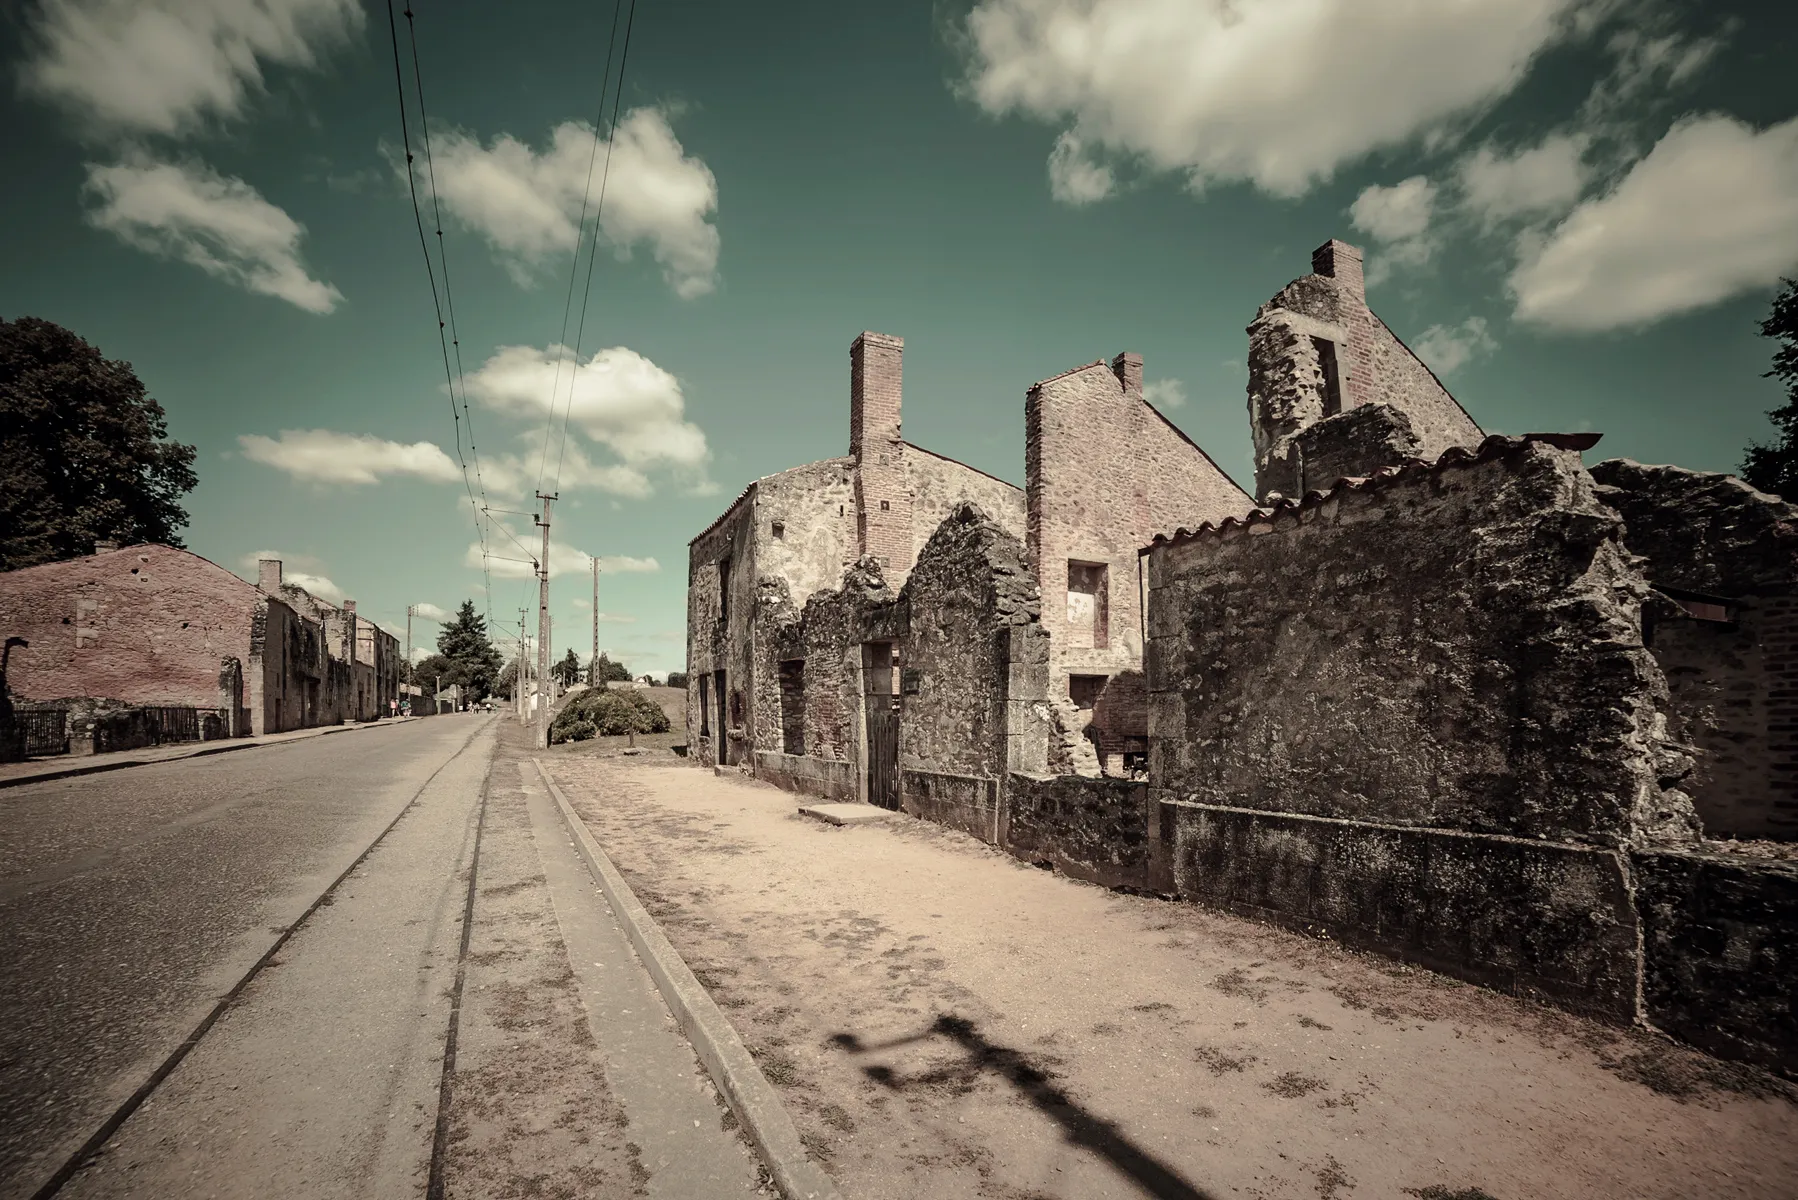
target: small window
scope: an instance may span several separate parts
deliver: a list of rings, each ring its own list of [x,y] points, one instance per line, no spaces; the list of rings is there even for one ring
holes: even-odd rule
[[[779,677],[783,752],[790,755],[803,755],[805,751],[805,732],[804,725],[805,701],[804,660],[790,660],[779,663]]]
[[[1071,645],[1080,648],[1108,649],[1108,566],[1101,563],[1068,561],[1067,610]]]
[[[721,622],[728,620],[731,564],[731,556],[723,556],[718,562],[719,616]]]
[[[1342,412],[1342,398],[1336,344],[1328,339],[1313,337],[1311,341],[1317,356],[1322,380],[1322,393],[1324,416],[1329,418]]]
[[[779,521],[773,521],[771,528],[772,535],[776,540],[784,538],[785,527],[783,522]]]
[[[880,501],[880,509],[883,511],[890,511],[890,502],[884,499]]]
[[[1069,694],[1078,709],[1085,711],[1093,709],[1106,684],[1108,676],[1102,675],[1069,675]]]

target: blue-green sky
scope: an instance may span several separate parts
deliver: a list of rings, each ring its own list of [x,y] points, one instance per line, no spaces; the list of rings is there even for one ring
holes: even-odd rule
[[[1330,235],[1367,248],[1371,303],[1490,431],[1599,429],[1604,454],[1730,470],[1780,398],[1756,327],[1781,276],[1798,272],[1798,6],[1567,0],[999,0],[884,4],[639,2],[634,18],[577,377],[569,357],[557,403],[578,378],[554,528],[560,547],[601,557],[601,644],[642,672],[682,665],[686,544],[751,478],[846,450],[849,341],[865,328],[904,336],[907,438],[1021,484],[1023,392],[1035,380],[1125,349],[1139,351],[1163,411],[1247,483],[1244,325]],[[272,550],[397,630],[408,604],[487,606],[423,257],[406,186],[388,9],[344,0],[29,0],[4,28],[6,187],[0,189],[0,314],[56,320],[137,368],[180,439],[200,448],[188,545],[251,578],[255,554]],[[613,17],[610,4],[413,2],[467,397],[490,508],[530,508],[563,316]],[[553,603],[559,644],[589,645],[585,559],[558,555]],[[490,597],[496,625],[535,599],[528,566],[494,561]],[[405,18],[398,21],[414,147],[424,162]],[[491,554],[524,557],[496,528]]]

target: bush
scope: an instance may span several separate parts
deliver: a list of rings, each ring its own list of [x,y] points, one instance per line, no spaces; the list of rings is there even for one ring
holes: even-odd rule
[[[662,733],[670,730],[670,721],[661,706],[635,689],[590,688],[571,699],[551,724],[550,739],[552,743],[584,740],[596,736],[618,736],[630,733]]]
[[[679,688],[684,689],[688,687],[688,675],[684,672],[671,672],[667,677],[666,682],[666,686],[673,688]]]

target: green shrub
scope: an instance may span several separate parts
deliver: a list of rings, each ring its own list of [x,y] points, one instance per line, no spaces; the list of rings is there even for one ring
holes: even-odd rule
[[[596,736],[618,736],[630,733],[661,733],[669,731],[670,723],[662,707],[638,690],[591,688],[573,697],[557,716],[551,727],[551,743],[583,740]]]

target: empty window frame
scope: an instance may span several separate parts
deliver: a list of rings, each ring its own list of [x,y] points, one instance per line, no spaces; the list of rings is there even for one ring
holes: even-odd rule
[[[783,750],[788,755],[803,755],[805,751],[805,706],[804,659],[782,661],[779,665],[779,677]]]
[[[1108,584],[1108,568],[1105,564],[1070,560],[1068,564],[1068,621],[1072,631],[1077,631],[1071,641],[1076,647],[1108,648],[1109,641]]]
[[[718,576],[719,618],[722,623],[728,620],[731,567],[731,557],[727,555],[718,559]]]
[[[1323,416],[1330,417],[1342,412],[1342,395],[1338,357],[1336,344],[1329,339],[1312,337],[1311,341],[1317,356],[1322,383]]]
[[[1078,709],[1085,711],[1093,709],[1108,680],[1106,675],[1071,675],[1069,677],[1069,695]]]
[[[699,690],[700,736],[709,736],[711,732],[710,723],[710,680],[708,675],[702,673],[698,677]]]

